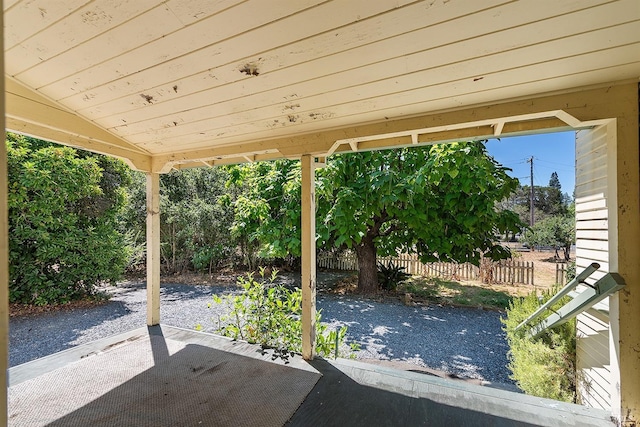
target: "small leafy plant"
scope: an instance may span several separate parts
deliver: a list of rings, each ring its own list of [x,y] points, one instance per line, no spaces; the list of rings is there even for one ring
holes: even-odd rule
[[[227,305],[230,309],[229,314],[220,317],[217,331],[224,336],[262,345],[263,349],[274,349],[273,359],[279,357],[286,361],[291,356],[302,351],[302,326],[301,322],[302,306],[302,294],[300,289],[291,290],[281,285],[274,284],[278,270],[273,270],[271,277],[265,278],[265,268],[260,268],[260,279],[256,280],[251,272],[245,277],[238,277],[238,283],[244,290],[238,295],[213,296],[214,303]],[[327,325],[321,323],[321,314],[318,310],[316,314],[316,351],[321,357],[338,356],[339,350],[345,343],[347,331],[346,326],[336,330],[329,330]],[[357,350],[357,346],[352,345],[351,350]],[[199,324],[195,329],[203,329]]]
[[[399,266],[391,262],[386,266],[382,263],[378,261],[378,280],[379,284],[382,289],[392,291],[396,289],[398,285],[402,283],[411,277],[410,274],[405,273],[405,267]]]

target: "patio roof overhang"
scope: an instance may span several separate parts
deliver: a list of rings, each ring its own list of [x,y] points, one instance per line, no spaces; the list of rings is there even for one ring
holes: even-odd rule
[[[339,140],[452,124],[462,119],[432,120],[437,113],[629,79],[640,77],[640,8],[636,0],[528,1],[483,0],[475,2],[394,0],[364,1],[342,0],[257,1],[235,0],[212,1],[110,0],[36,1],[4,0],[7,129],[126,159],[137,169],[163,173],[173,168],[299,156],[303,154],[324,155]],[[431,139],[494,135],[496,126]],[[387,139],[386,146],[408,144],[405,138]]]
[[[636,0],[527,1],[381,0],[193,0],[3,0],[6,129],[123,159],[134,168],[148,173],[148,235],[150,254],[158,249],[158,174],[179,168],[284,158],[303,158],[307,176],[305,211],[312,212],[314,158],[333,153],[574,128],[578,124],[617,115],[602,115],[605,107],[589,105],[612,84],[637,83],[640,73],[640,3]],[[313,222],[310,215],[303,227],[303,244],[307,249],[302,275],[313,280]],[[152,260],[147,274],[150,287],[150,324],[159,320],[153,309],[158,298],[159,268]],[[6,217],[0,221],[1,263],[6,265]],[[547,102],[543,95],[574,93],[566,103]],[[3,336],[0,340],[6,343],[6,296],[1,295]],[[629,112],[634,101],[624,94],[617,94]],[[0,283],[8,283],[6,268],[0,268]],[[630,394],[632,404],[640,399],[637,386]],[[6,216],[6,197],[0,198],[0,213]],[[638,195],[636,182],[625,191]],[[312,304],[315,296],[307,294],[307,304]],[[638,216],[635,206],[626,214]],[[596,89],[583,97],[578,92]],[[7,166],[0,158],[0,173]]]

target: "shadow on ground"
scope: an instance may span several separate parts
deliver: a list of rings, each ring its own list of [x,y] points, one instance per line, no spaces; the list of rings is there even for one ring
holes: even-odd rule
[[[290,427],[305,426],[350,426],[354,427],[385,426],[527,426],[532,425],[498,417],[488,414],[435,402],[426,398],[415,398],[359,384],[326,361],[316,359],[309,363],[323,375],[300,407],[286,425]]]
[[[10,319],[10,329],[9,333],[10,343],[10,366],[21,364],[57,352],[70,348],[75,346],[85,330],[130,314],[131,310],[126,303],[119,301],[111,301],[105,304],[94,307],[81,308],[69,311],[64,311],[43,313],[36,316],[14,317]],[[60,329],[61,324],[66,326]]]

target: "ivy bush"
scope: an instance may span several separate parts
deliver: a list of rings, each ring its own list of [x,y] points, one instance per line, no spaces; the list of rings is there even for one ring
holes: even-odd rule
[[[540,299],[534,292],[523,298],[513,299],[507,311],[507,315],[502,320],[510,349],[508,356],[509,360],[508,367],[512,373],[510,377],[517,382],[518,386],[526,393],[531,395],[569,402],[576,402],[576,323],[575,318],[568,322],[545,332],[535,340],[527,336],[528,328],[524,328],[518,331],[514,329],[542,304],[550,299],[558,289],[544,291]],[[551,308],[556,310],[566,303],[566,297]]]
[[[220,317],[217,331],[224,336],[259,344],[266,348],[275,349],[274,358],[280,357],[286,360],[290,355],[302,352],[302,296],[301,289],[289,289],[281,285],[274,284],[278,270],[274,270],[270,277],[265,278],[265,270],[261,267],[258,281],[251,272],[245,277],[238,277],[238,283],[244,290],[236,295],[213,296],[214,303],[227,305],[230,309],[229,314]],[[321,314],[319,310],[316,314],[316,353],[323,357],[336,356],[345,345],[347,327],[343,327],[338,330],[329,330],[327,325],[321,323]],[[357,345],[353,344],[350,349],[357,350]],[[203,326],[199,325],[195,328],[201,330]]]
[[[122,274],[127,258],[127,250],[121,234],[116,231],[117,225],[116,216],[127,196],[121,188],[127,181],[127,167],[120,161],[97,156],[25,137],[7,134],[8,174],[9,236],[10,283],[9,290],[10,302],[39,305],[63,303],[89,296],[98,296],[97,285],[102,282],[115,282]]]

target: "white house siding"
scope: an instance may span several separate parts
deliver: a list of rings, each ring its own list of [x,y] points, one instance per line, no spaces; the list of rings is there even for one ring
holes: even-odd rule
[[[578,273],[593,262],[600,263],[600,268],[586,281],[592,283],[610,271],[610,240],[609,227],[611,220],[610,206],[615,208],[615,192],[612,196],[611,174],[615,175],[608,157],[612,155],[612,136],[607,134],[608,126],[601,126],[594,129],[577,131],[576,136],[576,263]],[[605,409],[611,409],[612,374],[610,359],[610,337],[609,298],[579,315],[577,319],[577,347],[578,391],[582,403],[589,406]]]

